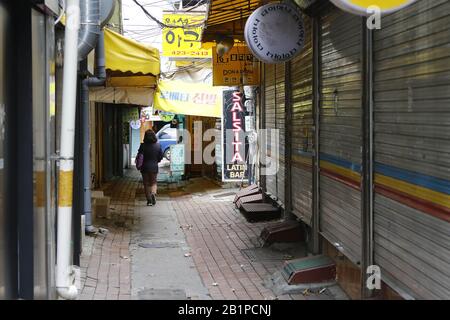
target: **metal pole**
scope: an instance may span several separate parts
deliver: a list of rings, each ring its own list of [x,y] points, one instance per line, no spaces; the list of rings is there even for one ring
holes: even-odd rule
[[[293,115],[292,108],[292,95],[291,72],[291,60],[285,63],[285,130],[285,199],[285,215],[286,219],[293,220],[297,219],[292,212],[292,196],[293,196],[291,187],[292,183],[292,133],[292,119]]]
[[[316,16],[312,18],[313,26],[312,30],[313,52],[313,97],[314,141],[313,172],[313,210],[312,229],[313,251],[314,254],[318,254],[321,252],[320,239],[320,80],[321,61],[320,56],[320,18]]]
[[[362,121],[362,177],[361,185],[362,189],[361,206],[362,210],[361,215],[362,245],[361,286],[362,284],[362,298],[369,298],[373,296],[374,292],[368,288],[366,283],[367,275],[366,271],[369,266],[373,265],[373,129],[373,35],[373,31],[367,28],[366,18],[362,18],[362,50],[363,72]]]
[[[277,64],[275,64],[274,67],[274,76],[273,74],[274,82],[274,129],[278,129],[277,121],[278,117],[277,111],[278,107],[277,98],[278,98],[277,93]],[[277,171],[275,177],[275,185],[276,199],[278,202],[279,198],[279,194],[278,179],[280,164],[278,159],[277,164]],[[271,144],[271,151],[270,149],[271,158],[273,158],[273,152],[272,137],[272,133],[270,134]],[[276,147],[278,152],[279,152],[279,143]],[[279,158],[279,153],[275,155]],[[272,132],[272,127],[271,130]]]
[[[260,129],[266,129],[266,110],[265,87],[265,64],[260,61],[260,74],[261,82],[260,80],[261,85],[260,96]],[[260,167],[264,165],[261,163],[261,158],[265,152],[266,144],[266,138],[262,141],[264,141],[264,145],[262,144],[260,138],[259,155],[260,156],[259,163]],[[266,176],[261,174],[262,170],[260,170],[260,181],[260,185],[263,191],[266,191]],[[262,136],[261,130],[260,135]],[[266,133],[263,134],[266,135]],[[265,160],[265,154],[264,158]]]
[[[85,230],[88,232],[95,232],[95,229],[92,225],[91,191],[91,182],[90,175],[91,177],[90,158],[90,115],[89,92],[89,88],[87,79],[82,81],[82,88],[81,97],[82,101],[81,105],[82,119],[82,133],[83,155],[83,198],[84,204],[85,226]]]

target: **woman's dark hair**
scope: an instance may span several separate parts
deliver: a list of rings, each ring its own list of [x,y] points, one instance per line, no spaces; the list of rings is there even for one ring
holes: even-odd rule
[[[147,129],[149,130],[146,130],[144,138],[144,143],[155,143],[157,142],[157,138],[155,132],[151,129]]]

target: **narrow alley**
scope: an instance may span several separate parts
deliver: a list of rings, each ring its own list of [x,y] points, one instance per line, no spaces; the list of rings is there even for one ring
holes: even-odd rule
[[[247,316],[288,310],[269,307],[290,305],[295,313],[313,300],[331,303],[341,300],[450,300],[450,0],[0,0],[0,300],[117,301],[131,300],[187,319],[210,314],[213,306],[234,307],[235,315]]]
[[[204,178],[195,178],[182,186],[175,184],[161,184],[156,206],[147,208],[140,175],[136,170],[128,170],[125,177],[112,181],[104,187],[104,194],[111,197],[110,218],[96,221],[100,231],[96,234],[85,238],[81,259],[82,283],[81,300],[182,300],[186,299],[199,300],[217,299],[234,300],[310,300],[347,299],[337,285],[324,288],[291,288],[289,294],[270,287],[270,279],[282,265],[283,261],[304,255],[304,250],[297,244],[266,248],[261,247],[259,236],[265,226],[275,222],[249,223],[234,206],[232,202],[238,188],[221,187],[217,182]]]

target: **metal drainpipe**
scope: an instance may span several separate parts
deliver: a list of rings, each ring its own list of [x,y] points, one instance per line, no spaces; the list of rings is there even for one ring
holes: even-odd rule
[[[100,24],[100,4],[99,0],[80,0],[80,15],[81,13],[80,30],[78,44],[78,57],[79,61],[83,60],[97,45],[99,35],[101,31]]]
[[[96,61],[97,59],[96,73],[97,77],[90,77],[82,80],[81,97],[81,103],[83,122],[83,130],[82,134],[83,148],[83,196],[85,223],[85,231],[89,233],[96,232],[96,228],[93,227],[92,222],[91,187],[90,152],[89,102],[89,86],[100,86],[104,84],[106,77],[104,58],[104,43],[101,30],[101,23],[100,4],[99,0],[80,0],[81,23],[78,44],[78,59],[81,61],[96,47]]]
[[[83,168],[84,166],[83,174],[84,198],[85,230],[89,233],[96,232],[96,228],[92,224],[91,188],[90,152],[90,120],[89,87],[102,86],[105,84],[106,80],[105,54],[104,45],[104,33],[101,31],[98,38],[98,43],[96,47],[96,77],[88,77],[82,81],[82,88],[81,97],[82,103],[81,105],[83,117]]]

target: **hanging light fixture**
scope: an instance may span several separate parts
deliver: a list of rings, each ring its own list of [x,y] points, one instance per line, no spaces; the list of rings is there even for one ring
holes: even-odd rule
[[[220,35],[217,40],[216,52],[219,57],[221,57],[232,49],[234,45],[234,40],[233,38],[228,36]]]

